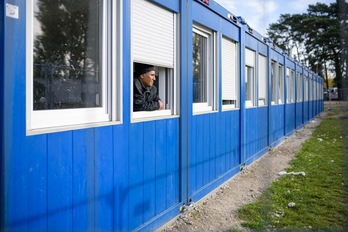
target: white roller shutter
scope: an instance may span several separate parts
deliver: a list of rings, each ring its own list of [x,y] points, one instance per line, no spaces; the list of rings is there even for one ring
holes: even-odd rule
[[[236,59],[236,43],[229,40],[225,38],[222,38],[222,99],[225,100],[237,100],[238,92],[239,87],[238,89],[239,82],[237,77],[236,66],[237,68]]]
[[[246,59],[246,65],[251,67],[255,67],[255,52],[249,49],[245,49],[246,53],[245,55]]]
[[[170,68],[174,68],[174,56],[175,48],[174,50],[175,38],[175,15],[174,13],[152,3],[144,0],[131,0],[131,38],[133,61],[136,62],[146,63]]]

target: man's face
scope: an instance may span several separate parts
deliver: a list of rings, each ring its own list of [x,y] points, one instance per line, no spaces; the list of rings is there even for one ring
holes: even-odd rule
[[[146,87],[151,87],[156,79],[155,75],[155,71],[150,71],[141,75],[140,76],[140,80],[143,86]]]

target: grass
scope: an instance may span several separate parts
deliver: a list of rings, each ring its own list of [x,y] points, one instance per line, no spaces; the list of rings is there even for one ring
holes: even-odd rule
[[[347,199],[347,173],[346,162],[348,161],[347,152],[344,152],[344,148],[347,148],[347,139],[344,128],[348,123],[348,119],[344,117],[338,117],[342,112],[342,107],[335,107],[330,111],[328,111],[326,117],[315,130],[311,139],[307,140],[302,146],[301,150],[297,153],[290,167],[287,171],[301,172],[305,172],[306,176],[298,175],[285,175],[273,183],[271,187],[254,203],[246,205],[238,211],[238,216],[244,221],[243,226],[251,229],[255,231],[274,230],[281,231],[347,231]],[[287,206],[291,202],[296,204],[292,207]]]

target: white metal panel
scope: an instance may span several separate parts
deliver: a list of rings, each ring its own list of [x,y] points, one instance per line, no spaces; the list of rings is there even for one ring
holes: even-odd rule
[[[225,100],[237,100],[237,87],[239,83],[238,81],[236,69],[237,64],[236,63],[236,43],[232,41],[225,38],[222,38],[222,99]]]
[[[174,59],[175,27],[175,15],[174,13],[152,3],[148,1],[140,0],[132,0],[131,3],[132,10],[131,11],[131,25],[132,49],[133,61],[145,63],[171,68],[174,68]]]

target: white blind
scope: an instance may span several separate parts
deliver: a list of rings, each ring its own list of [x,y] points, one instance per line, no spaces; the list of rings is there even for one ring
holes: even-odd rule
[[[131,0],[131,39],[133,60],[136,62],[146,63],[165,67],[174,68],[174,60],[175,28],[175,15],[174,13],[145,0]]]
[[[237,77],[236,66],[237,68],[236,59],[236,43],[232,41],[225,38],[222,38],[222,99],[225,100],[237,100],[237,97],[239,93],[238,90],[239,82]]]
[[[246,65],[251,67],[255,67],[255,52],[249,49],[245,49],[246,55],[245,53],[246,61]]]
[[[267,99],[268,80],[267,70],[268,69],[267,64],[267,59],[265,56],[259,55],[259,99]]]

